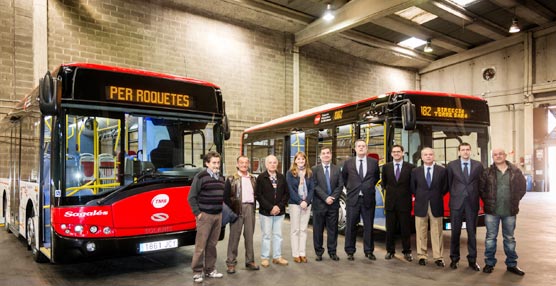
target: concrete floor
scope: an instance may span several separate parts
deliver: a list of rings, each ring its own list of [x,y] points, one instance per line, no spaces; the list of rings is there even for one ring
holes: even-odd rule
[[[378,259],[372,262],[363,257],[361,240],[357,243],[358,250],[355,261],[348,261],[343,250],[344,237],[340,235],[338,253],[341,259],[338,263],[332,261],[326,256],[322,262],[316,262],[311,238],[307,245],[309,264],[296,264],[292,262],[290,255],[289,235],[284,235],[283,254],[290,262],[290,266],[274,266],[258,271],[248,271],[244,269],[243,250],[241,246],[238,273],[231,275],[225,274],[224,279],[206,279],[203,285],[338,285],[344,283],[351,285],[515,285],[556,285],[556,252],[553,247],[556,243],[556,193],[528,193],[522,202],[516,231],[517,251],[520,256],[518,265],[527,273],[523,278],[505,271],[504,257],[500,235],[497,256],[499,263],[492,274],[470,271],[463,262],[459,269],[439,268],[431,263],[424,267],[418,265],[416,261],[409,263],[398,258],[388,261],[384,260],[385,251],[384,234],[378,231],[375,253]],[[23,243],[10,234],[0,231],[0,285],[158,285],[194,285],[190,266],[193,247],[186,247],[162,253],[145,256],[118,258],[107,260],[66,265],[38,264],[33,262],[30,254]],[[218,246],[218,254],[217,269],[224,273],[227,237]],[[483,267],[483,260],[485,229],[481,227],[478,231],[478,262]],[[449,264],[449,232],[444,232],[444,258]],[[260,233],[258,223],[255,241],[256,257],[260,254]],[[283,234],[289,234],[289,224],[286,219]],[[462,241],[462,258],[466,255],[465,241]],[[415,243],[413,236],[412,246],[414,249]]]

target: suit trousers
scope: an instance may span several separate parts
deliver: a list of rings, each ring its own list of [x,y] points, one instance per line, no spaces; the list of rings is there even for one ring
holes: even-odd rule
[[[347,222],[345,236],[345,252],[348,254],[353,254],[356,250],[356,246],[357,226],[361,219],[363,220],[364,228],[363,238],[364,244],[364,254],[370,254],[374,252],[374,242],[373,233],[374,221],[375,207],[376,203],[374,202],[369,206],[365,205],[362,196],[359,196],[355,206],[351,206],[348,202],[347,209]]]
[[[329,255],[336,254],[337,247],[338,229],[338,219],[339,211],[337,207],[327,207],[327,210],[323,210],[315,211],[313,208],[313,242],[316,254],[321,256],[324,252],[323,243],[323,235],[324,229],[326,226],[327,236],[327,247]]]
[[[443,217],[434,217],[431,210],[430,203],[429,203],[427,215],[428,216],[422,217],[415,216],[416,224],[416,245],[418,257],[420,259],[427,259],[428,241],[428,231],[429,221],[430,219],[431,240],[433,255],[433,260],[443,260],[443,232],[442,223]]]
[[[386,250],[391,253],[395,253],[395,233],[399,224],[400,229],[402,244],[402,254],[411,253],[411,246],[410,242],[411,236],[411,213],[407,211],[389,210],[391,211],[386,211]]]
[[[306,210],[302,210],[300,206],[296,204],[289,204],[290,221],[291,225],[290,230],[291,243],[292,253],[292,257],[306,256],[307,229],[311,211],[311,206],[308,206]]]
[[[221,232],[222,214],[210,214],[202,212],[201,218],[196,218],[196,223],[197,231],[195,241],[195,248],[192,259],[192,271],[198,273],[203,271],[208,274],[212,272],[215,268],[215,264],[217,256],[216,246]]]
[[[467,258],[469,262],[476,262],[477,253],[476,248],[476,232],[478,216],[478,210],[473,209],[467,199],[465,199],[461,209],[456,210],[452,209],[450,210],[451,224],[452,229],[451,230],[450,257],[452,261],[460,261],[460,240],[463,220],[465,217],[468,242],[467,243],[468,253]]]
[[[228,266],[233,265],[237,265],[238,247],[242,231],[243,231],[245,250],[245,262],[246,264],[254,262],[254,254],[253,239],[255,223],[255,205],[246,203],[241,205],[241,213],[236,221],[236,222],[230,224],[230,229],[226,263]]]

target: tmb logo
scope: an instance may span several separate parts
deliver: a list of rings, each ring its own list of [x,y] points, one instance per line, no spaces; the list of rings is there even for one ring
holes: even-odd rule
[[[154,208],[162,208],[168,204],[169,202],[169,196],[165,194],[158,194],[151,200],[151,204],[152,204]]]

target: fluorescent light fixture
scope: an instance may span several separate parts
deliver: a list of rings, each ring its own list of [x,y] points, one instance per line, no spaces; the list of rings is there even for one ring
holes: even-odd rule
[[[450,0],[450,2],[452,2],[463,7],[464,7],[478,1],[479,0]]]
[[[425,45],[427,42],[423,40],[413,37],[410,38],[398,43],[400,46],[408,48],[413,49],[420,46]]]
[[[331,9],[331,4],[327,4],[327,8],[324,14],[323,13],[323,18],[324,20],[329,21],[333,20],[335,18],[334,14]]]
[[[517,18],[513,18],[512,23],[509,29],[509,33],[516,33],[520,32],[520,27],[519,27]]]
[[[413,6],[406,9],[396,12],[395,14],[418,24],[422,24],[437,18],[437,16],[433,14],[419,8],[415,6]]]

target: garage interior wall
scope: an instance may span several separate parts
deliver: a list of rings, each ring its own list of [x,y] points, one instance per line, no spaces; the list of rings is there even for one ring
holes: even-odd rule
[[[543,30],[520,34],[504,40],[450,58],[446,58],[435,62],[420,72],[422,89],[478,95],[486,99],[490,105],[491,125],[491,147],[504,147],[508,153],[508,160],[519,164],[527,175],[537,172],[533,165],[534,151],[537,147],[534,142],[533,129],[534,124],[546,125],[546,122],[535,122],[533,116],[533,108],[555,106],[556,100],[556,28],[552,27]],[[488,68],[493,68],[497,72],[493,79],[487,80],[483,79],[483,71]]]
[[[41,50],[47,55],[47,68],[51,70],[61,63],[76,62],[87,62],[143,69],[191,77],[212,82],[220,86],[223,92],[233,136],[226,144],[226,172],[235,171],[235,159],[239,153],[239,136],[245,128],[292,113],[293,75],[293,57],[292,34],[270,30],[209,14],[205,11],[195,11],[171,2],[114,0],[110,1],[30,0],[0,0],[4,9],[0,9],[1,32],[0,83],[0,113],[28,93],[38,82],[38,78],[47,71],[40,68]],[[323,44],[315,43],[299,49],[300,90],[299,111],[330,102],[347,102],[394,90],[416,89],[416,72],[378,65],[338,51]],[[41,15],[33,15],[33,7],[40,4],[45,5],[46,25],[40,23]],[[47,32],[46,46],[32,36],[34,30]],[[33,77],[34,69],[39,69],[38,76]]]

